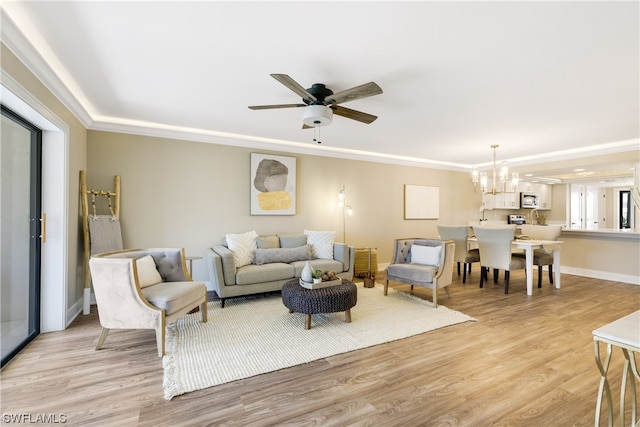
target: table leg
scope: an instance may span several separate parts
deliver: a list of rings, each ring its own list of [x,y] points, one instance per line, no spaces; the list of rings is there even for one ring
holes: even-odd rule
[[[561,278],[560,271],[560,250],[561,249],[557,248],[553,251],[554,261],[553,267],[554,269],[554,278],[556,290],[561,288],[560,276]]]
[[[594,340],[594,351],[596,364],[601,374],[598,392],[598,394],[595,415],[595,426],[600,426],[600,415],[601,411],[603,394],[606,394],[608,405],[608,413],[609,417],[608,424],[609,427],[613,426],[613,412],[611,392],[607,376],[607,374],[610,362],[612,350],[612,344],[606,344],[607,352],[604,363],[602,363],[600,355],[599,342],[598,340]]]
[[[533,249],[530,245],[525,248],[526,272],[526,277],[527,295],[531,296],[533,293]]]
[[[629,370],[633,374],[630,378],[631,391],[632,409],[632,419],[631,425],[636,427],[637,419],[637,399],[635,381],[640,380],[635,359],[634,353],[625,348],[622,349],[625,359],[622,380],[620,398],[620,420],[621,426],[624,426],[624,418],[625,410],[624,412],[626,392],[626,386]]]
[[[311,325],[311,314],[306,314],[305,323],[305,329],[310,329]]]

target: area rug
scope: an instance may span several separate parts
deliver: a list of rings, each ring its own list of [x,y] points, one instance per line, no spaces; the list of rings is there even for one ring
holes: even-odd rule
[[[199,313],[184,316],[167,328],[166,354],[163,359],[164,377],[164,397],[168,400],[182,394],[352,351],[420,334],[440,328],[476,319],[441,305],[436,308],[429,302],[391,288],[385,298],[381,284],[366,289],[359,283],[357,305],[351,309],[352,323],[345,323],[344,312],[313,315],[311,329],[304,329],[305,315],[290,312],[283,304],[279,293],[226,300],[225,307],[220,309],[220,302],[209,302],[207,323],[202,323]]]

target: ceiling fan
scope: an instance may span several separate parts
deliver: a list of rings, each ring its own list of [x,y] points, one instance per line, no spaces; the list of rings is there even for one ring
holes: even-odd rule
[[[301,97],[304,103],[292,104],[249,106],[251,110],[304,107],[303,118],[303,129],[325,126],[331,123],[333,114],[368,124],[376,120],[377,116],[344,107],[339,104],[375,95],[381,94],[382,90],[376,83],[371,82],[335,93],[324,84],[320,83],[313,84],[311,88],[306,89],[289,76],[285,74],[271,74],[272,77]]]

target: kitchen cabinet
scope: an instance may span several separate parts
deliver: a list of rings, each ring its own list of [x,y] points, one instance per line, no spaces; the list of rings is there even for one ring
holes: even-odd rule
[[[550,210],[552,207],[552,198],[553,200],[552,193],[552,186],[547,184],[540,184],[540,190],[538,191],[539,197],[539,210]]]
[[[515,192],[513,193],[499,193],[494,195],[492,194],[484,194],[482,198],[482,205],[485,210],[498,209],[511,209],[509,210],[519,209],[519,193]]]

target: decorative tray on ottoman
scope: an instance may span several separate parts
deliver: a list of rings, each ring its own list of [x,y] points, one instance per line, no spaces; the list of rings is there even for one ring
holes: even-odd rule
[[[328,281],[324,281],[319,283],[314,283],[306,282],[304,281],[300,278],[299,282],[301,286],[307,289],[317,289],[334,286],[342,284],[342,280],[343,279],[339,278],[335,280]]]

